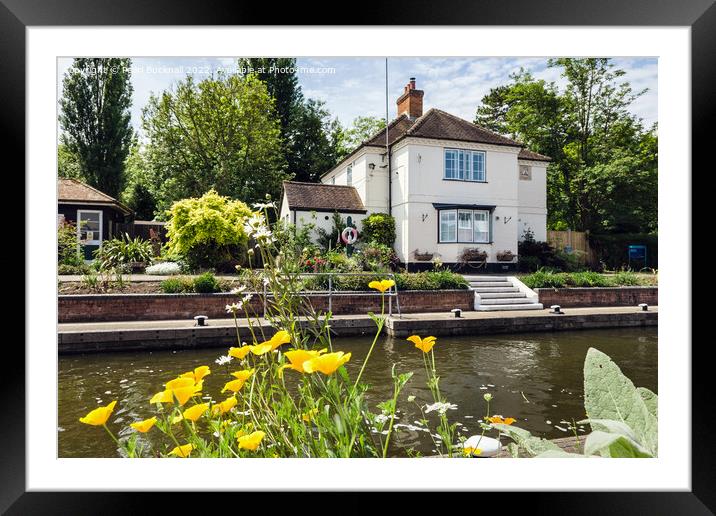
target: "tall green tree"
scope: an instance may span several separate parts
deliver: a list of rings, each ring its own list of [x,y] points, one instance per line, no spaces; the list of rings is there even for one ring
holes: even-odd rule
[[[548,66],[560,68],[567,85],[562,92],[554,84],[535,79],[524,71],[511,75],[511,83],[492,89],[483,99],[477,110],[475,122],[522,141],[531,149],[553,158],[548,168],[548,209],[550,226],[565,225],[574,229],[600,232],[655,231],[657,226],[656,213],[657,185],[657,134],[655,126],[648,129],[629,111],[629,105],[647,90],[635,92],[624,78],[625,72],[615,68],[609,59],[570,59],[548,60]]]
[[[57,147],[58,177],[63,178],[67,178],[82,179],[82,175],[77,155],[69,150],[66,144],[59,143]]]
[[[339,151],[339,127],[322,101],[304,98],[298,79],[296,58],[241,58],[238,63],[240,73],[244,76],[253,74],[265,84],[268,91],[275,101],[275,108],[280,120],[285,160],[288,172],[297,181],[317,182],[321,174],[327,171],[337,162]]]
[[[133,134],[130,111],[132,100],[130,59],[108,58],[82,58],[75,60],[64,77],[59,119],[62,131],[61,142],[69,153],[76,157],[79,168],[79,176],[90,185],[114,197],[118,197],[124,185],[124,161],[128,153]]]
[[[340,159],[350,153],[364,141],[372,137],[379,131],[385,128],[385,119],[371,116],[359,116],[353,120],[351,127],[342,131],[341,135],[340,144],[338,151],[338,158]]]
[[[250,203],[265,199],[265,193],[278,197],[282,180],[287,178],[280,134],[280,123],[274,108],[274,102],[263,82],[254,76],[221,75],[197,83],[191,76],[177,84],[173,90],[151,97],[143,112],[143,127],[147,140],[145,157],[152,184],[157,185],[156,197],[159,211],[168,209],[174,201],[189,197],[200,197],[212,188],[221,195],[228,196]]]
[[[153,220],[157,210],[157,201],[155,195],[156,190],[145,154],[141,145],[135,140],[125,161],[126,185],[121,197],[122,202],[123,202],[134,211],[135,215],[138,220]]]

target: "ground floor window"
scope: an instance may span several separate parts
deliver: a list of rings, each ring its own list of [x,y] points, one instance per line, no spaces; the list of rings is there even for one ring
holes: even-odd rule
[[[490,210],[456,209],[451,210],[439,210],[439,242],[480,243],[490,243]]]

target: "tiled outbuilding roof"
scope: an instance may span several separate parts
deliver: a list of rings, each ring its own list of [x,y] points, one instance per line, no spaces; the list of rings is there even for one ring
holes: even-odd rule
[[[112,205],[116,207],[120,210],[128,214],[132,211],[120,202],[112,197],[76,179],[60,178],[58,181],[58,202],[66,204],[70,203],[75,204],[108,205]]]
[[[283,186],[290,210],[321,211],[356,213],[365,213],[366,210],[356,189],[351,186],[289,181],[284,181]]]

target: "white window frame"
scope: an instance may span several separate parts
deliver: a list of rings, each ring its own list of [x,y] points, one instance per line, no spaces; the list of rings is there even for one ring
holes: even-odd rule
[[[481,183],[487,182],[486,173],[486,160],[487,158],[486,151],[450,148],[445,148],[443,162],[443,179],[453,181],[463,181]],[[475,179],[473,166],[475,155],[482,155],[482,160],[483,166],[481,179]],[[454,153],[454,164],[455,162],[454,176],[448,176],[448,169],[447,165],[448,155]],[[461,168],[461,162],[463,165]]]
[[[348,186],[352,186],[352,180],[353,164],[352,164],[347,167],[346,172],[346,185]]]
[[[102,237],[103,233],[103,211],[97,210],[78,209],[77,212],[76,224],[77,228],[77,239],[80,243],[81,233],[81,220],[82,222],[81,214],[86,213],[94,213],[99,214],[99,229],[98,233],[99,238],[95,238],[91,240],[84,241],[84,245],[96,245],[101,246],[103,239]]]
[[[438,243],[456,243],[458,234],[457,229],[458,219],[457,210],[440,210],[439,214]],[[443,229],[442,231],[443,223],[443,215],[454,214],[455,218],[454,219],[454,231],[455,239],[449,240],[443,239]]]
[[[461,209],[442,209],[438,210],[439,214],[438,219],[438,243],[461,243],[490,244],[492,241],[492,227],[491,210],[487,209]],[[475,240],[475,213],[484,213],[487,224],[487,235],[486,240]],[[447,240],[443,238],[443,214],[454,213],[454,225],[455,239]],[[460,239],[460,213],[470,212],[471,236],[469,240],[464,240]]]

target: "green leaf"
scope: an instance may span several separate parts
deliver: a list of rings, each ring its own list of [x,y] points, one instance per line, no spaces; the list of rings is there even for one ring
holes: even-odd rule
[[[530,455],[535,456],[540,454],[549,450],[561,450],[558,445],[549,440],[533,436],[529,431],[511,425],[499,424],[493,424],[492,426],[511,438]]]
[[[648,389],[643,387],[638,387],[637,391],[646,405],[648,410],[652,415],[658,419],[658,397],[655,393]]]
[[[588,351],[584,366],[584,389],[585,409],[590,419],[602,419],[620,421],[633,430],[637,441],[653,456],[657,455],[658,428],[657,419],[649,410],[644,400],[630,380],[624,375],[616,364],[605,354],[591,347]],[[592,430],[604,430],[603,426],[593,422]]]
[[[558,448],[556,449],[547,450],[535,456],[535,458],[585,458],[584,455],[566,452]]]
[[[620,421],[601,419],[587,419],[577,422],[577,424],[588,424],[595,426],[604,427],[608,432],[624,436],[632,440],[636,440],[637,438],[633,430],[626,424]]]
[[[588,435],[585,441],[584,451],[585,455],[593,455],[598,452],[604,456],[615,458],[650,458],[653,456],[635,441],[621,434],[598,431],[595,431]]]

